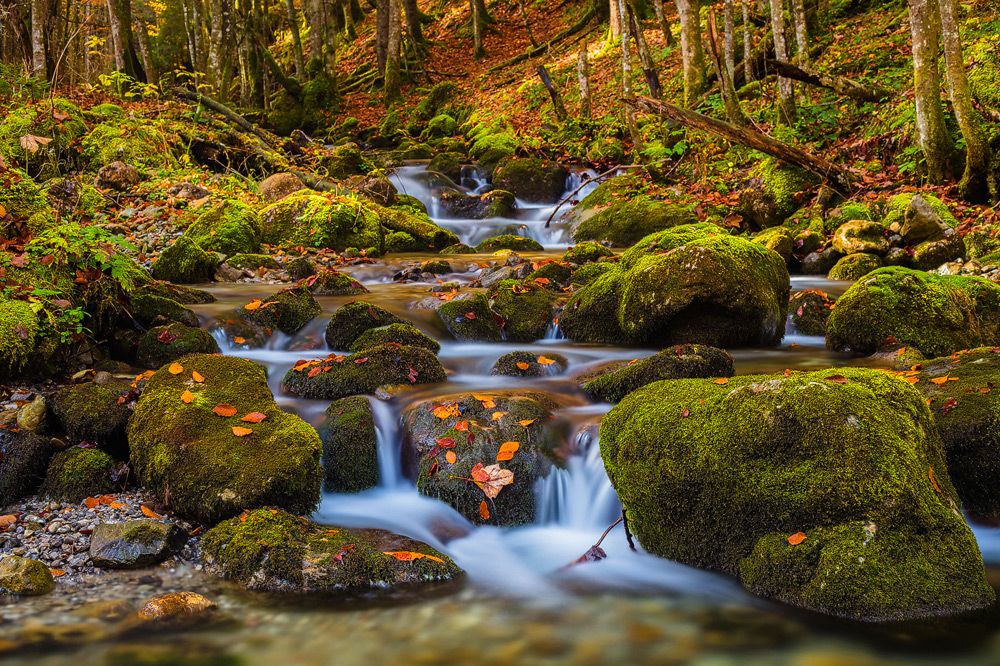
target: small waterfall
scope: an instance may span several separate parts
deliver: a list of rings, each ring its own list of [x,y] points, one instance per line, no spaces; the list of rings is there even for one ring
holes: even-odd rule
[[[604,527],[614,521],[621,510],[617,496],[607,476],[601,456],[596,428],[590,424],[576,433],[576,454],[569,457],[565,468],[554,468],[546,478],[540,479],[536,486],[537,507],[536,514],[536,524],[581,529],[595,529]]]
[[[560,331],[557,321],[553,320],[549,325],[542,340],[549,341],[564,340],[565,336]]]
[[[391,404],[375,398],[369,398],[372,408],[376,431],[377,451],[379,474],[379,487],[388,489],[400,487],[404,482],[401,465],[401,447],[400,416]]]
[[[468,188],[473,194],[480,194],[490,187],[490,182],[481,168],[476,165],[466,165],[461,168],[459,183],[461,187]]]

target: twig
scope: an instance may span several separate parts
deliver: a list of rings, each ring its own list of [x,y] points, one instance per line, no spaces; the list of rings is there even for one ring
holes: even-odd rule
[[[568,202],[587,185],[610,175],[616,171],[626,169],[643,168],[643,165],[624,165],[617,166],[582,182],[580,185],[559,202],[550,214],[545,223],[544,227],[548,228],[556,213],[564,204]]]
[[[629,527],[628,522],[627,514],[625,509],[623,508],[621,516],[626,537],[629,546],[632,551],[637,551],[633,538],[632,533]]]

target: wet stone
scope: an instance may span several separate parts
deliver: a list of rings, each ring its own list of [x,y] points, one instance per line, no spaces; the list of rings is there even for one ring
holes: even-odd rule
[[[90,554],[94,564],[99,567],[128,569],[148,566],[160,563],[182,547],[187,538],[184,531],[174,524],[145,519],[141,519],[120,523],[100,523],[94,528],[91,540]]]

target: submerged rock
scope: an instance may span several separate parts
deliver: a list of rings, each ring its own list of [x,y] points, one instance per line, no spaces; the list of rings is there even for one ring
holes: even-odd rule
[[[54,589],[54,581],[48,567],[43,563],[37,560],[11,555],[4,555],[0,560],[0,592],[29,596],[45,595]]]
[[[324,487],[325,492],[357,492],[377,486],[379,482],[379,474],[376,427],[372,407],[368,398],[363,396],[353,396],[334,401],[325,412],[325,421],[317,428],[323,445]]]
[[[187,539],[187,535],[176,524],[147,519],[138,519],[122,523],[100,523],[95,526],[91,537],[90,554],[95,566],[102,568],[121,569],[141,568],[160,563],[179,550]]]
[[[504,190],[495,190],[479,195],[466,194],[457,190],[447,189],[440,194],[439,202],[445,217],[468,219],[481,219],[501,217],[509,217],[517,205],[513,194]]]
[[[839,298],[830,315],[827,328],[827,347],[870,355],[888,343],[915,347],[927,357],[946,355],[958,350],[984,345],[1000,344],[1000,285],[981,278],[960,276],[941,276],[899,267],[885,267],[870,273],[853,285]]]
[[[251,511],[240,517],[223,522],[207,532],[202,541],[203,558],[208,570],[254,591],[338,594],[379,592],[407,586],[452,580],[460,576],[461,571],[449,557],[420,542],[381,530],[360,530],[320,525],[282,511],[264,508]]]
[[[173,373],[178,366],[161,368],[148,381],[130,419],[128,431],[132,468],[140,482],[164,500],[167,496],[177,514],[211,523],[240,513],[243,509],[267,505],[303,512],[311,511],[318,501],[322,471],[319,463],[321,443],[315,429],[298,417],[279,410],[271,393],[264,369],[251,361],[232,357],[194,354],[177,360],[181,372]],[[196,381],[195,371],[204,379]]]
[[[200,594],[187,591],[182,591],[161,595],[148,600],[137,613],[136,618],[143,624],[168,627],[172,629],[189,627],[195,625],[202,625],[217,612],[217,604]]]
[[[600,446],[609,476],[627,512],[631,528],[648,551],[683,563],[730,573],[756,594],[824,613],[867,621],[899,620],[958,613],[991,605],[994,599],[974,537],[961,516],[932,417],[922,395],[912,387],[880,370],[838,369],[802,374],[734,377],[724,386],[708,380],[677,380],[654,383],[627,396],[602,422]]]
[[[614,362],[586,376],[581,388],[592,400],[615,403],[620,401],[628,394],[646,385],[660,380],[692,378],[728,378],[734,374],[733,360],[727,351],[703,345],[676,345],[647,358],[624,362]]]
[[[322,360],[300,362],[286,373],[282,381],[282,387],[286,392],[304,398],[334,400],[349,396],[374,393],[379,387],[397,385],[409,386],[419,384],[445,382],[447,378],[444,368],[433,352],[422,347],[407,346],[396,343],[388,343],[366,349],[348,356],[333,354]]]

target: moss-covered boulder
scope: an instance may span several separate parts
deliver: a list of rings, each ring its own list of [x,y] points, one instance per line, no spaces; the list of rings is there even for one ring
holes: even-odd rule
[[[544,338],[553,321],[556,297],[554,292],[532,280],[502,280],[491,288],[488,293],[491,309],[502,321],[502,327],[505,340],[517,342],[529,342]]]
[[[325,359],[300,362],[287,372],[282,381],[282,388],[286,392],[303,398],[333,400],[349,396],[368,394],[383,386],[412,385],[443,382],[448,379],[443,367],[435,354],[427,348],[388,343],[348,355],[332,354]]]
[[[503,250],[508,250],[516,252],[527,252],[540,251],[544,250],[543,246],[536,240],[514,234],[504,234],[493,237],[484,240],[477,245],[475,251],[482,253],[491,253]]]
[[[369,329],[365,331],[350,344],[349,350],[353,352],[359,352],[379,345],[392,344],[421,347],[436,354],[440,349],[440,344],[435,340],[412,325],[407,323],[396,323]]]
[[[359,146],[354,143],[347,143],[342,145],[330,148],[320,155],[320,163],[330,178],[337,179],[343,179],[349,176],[368,172],[374,167],[364,156]]]
[[[921,270],[933,270],[948,262],[963,259],[965,254],[965,245],[960,234],[953,229],[949,228],[940,239],[926,241],[915,246],[909,263],[912,267]]]
[[[915,347],[927,357],[946,355],[955,351],[979,346],[1000,344],[1000,286],[982,278],[958,276],[940,276],[900,267],[885,267],[872,272],[854,284],[839,298],[830,315],[827,327],[827,347],[836,350],[848,350],[869,355],[888,343]]]
[[[10,106],[0,122],[0,153],[10,164],[25,167],[30,174],[45,179],[64,173],[76,167],[79,161],[78,142],[87,130],[81,110],[69,101],[61,98],[46,99],[40,102]]]
[[[915,194],[911,193],[900,193],[891,197],[880,204],[879,209],[882,214],[882,226],[900,233],[905,229],[913,228],[915,223],[914,217],[918,215],[924,216],[928,215],[933,216],[938,224],[951,228],[958,226],[958,221],[944,202],[937,197],[926,193]],[[918,243],[925,239],[911,236],[910,243]],[[909,219],[910,227],[906,227]]]
[[[196,243],[203,249],[218,252],[224,255],[251,254],[260,251],[260,241],[261,223],[256,211],[246,204],[234,199],[228,199],[216,203],[203,210],[187,229],[184,234]]]
[[[752,241],[731,236],[714,224],[682,225],[648,236],[623,254],[615,269],[605,273],[578,290],[567,303],[559,317],[560,331],[575,341],[625,344],[654,343],[663,345],[694,342],[716,346],[774,345],[783,337],[789,294],[789,277],[785,261],[780,255]]]
[[[151,268],[153,276],[159,280],[183,284],[210,282],[220,262],[220,257],[213,252],[207,252],[194,241],[185,236],[181,236],[172,244],[167,247],[153,263]]]
[[[177,524],[148,519],[137,519],[121,523],[98,523],[93,530],[90,546],[90,556],[95,566],[107,569],[134,569],[152,566],[165,560],[179,550],[187,540],[187,535]]]
[[[359,281],[347,274],[334,270],[325,269],[304,279],[301,285],[307,288],[315,296],[351,296],[369,293],[368,289]]]
[[[395,324],[407,324],[404,320],[391,312],[372,303],[361,301],[355,301],[346,304],[336,310],[326,328],[325,339],[330,349],[339,350],[349,350],[354,341],[365,332],[370,329],[379,328]]]
[[[290,196],[261,210],[261,242],[275,245],[302,246],[325,248],[341,251],[351,248],[363,250],[372,255],[380,255],[384,248],[383,228],[372,204],[368,204],[356,198],[346,196],[299,193]]]
[[[280,264],[272,256],[267,254],[245,253],[240,253],[228,257],[224,263],[223,266],[245,273],[256,274],[262,270],[276,270],[280,268]]]
[[[465,219],[483,219],[499,217],[510,217],[516,207],[516,200],[513,194],[505,190],[494,190],[480,195],[470,194],[449,188],[442,191],[439,196],[439,202],[442,217]]]
[[[585,264],[574,270],[570,278],[570,284],[578,286],[584,286],[595,280],[599,277],[607,273],[616,271],[617,267],[612,262],[592,262],[594,263]]]
[[[44,481],[49,463],[55,451],[51,445],[50,439],[30,432],[12,432],[4,429],[0,434],[0,506],[9,505],[34,492]]]
[[[811,336],[821,336],[826,334],[827,320],[835,302],[827,293],[816,289],[809,289],[796,292],[790,297],[789,310],[792,323],[798,333]]]
[[[786,227],[779,226],[765,229],[759,232],[753,236],[754,242],[758,243],[782,256],[786,261],[790,261],[796,248],[796,235],[794,231]]]
[[[258,184],[258,192],[263,200],[268,203],[274,203],[307,188],[300,178],[295,174],[287,172],[281,172],[270,175]]]
[[[394,248],[395,251],[434,251],[442,249],[458,242],[458,236],[452,232],[439,226],[430,219],[425,211],[416,210],[410,206],[377,207],[379,219],[387,235],[405,233],[413,239],[412,244]]]
[[[144,282],[130,293],[133,297],[138,294],[149,294],[173,300],[178,303],[187,305],[212,303],[216,301],[215,296],[209,292],[204,290],[182,285],[176,285],[168,282],[149,280]]]
[[[495,188],[511,192],[518,198],[528,202],[541,203],[556,203],[565,190],[568,173],[566,169],[556,163],[536,158],[509,158],[499,163],[494,171],[492,181]]]
[[[588,241],[605,241],[619,247],[628,246],[652,233],[675,226],[695,223],[697,219],[691,204],[657,200],[643,196],[639,196],[629,200],[609,202],[606,206],[586,217],[574,229],[572,239],[577,242]]]
[[[885,372],[865,369],[837,369],[803,374],[736,377],[724,385],[698,379],[657,382],[630,394],[604,418],[601,428],[601,454],[637,538],[648,551],[683,563],[739,576],[744,586],[756,594],[820,612],[866,621],[898,620],[957,613],[990,606],[994,599],[975,540],[962,517],[929,409],[919,391]]]
[[[403,412],[404,448],[404,463],[408,473],[416,477],[417,487],[421,494],[444,501],[474,524],[517,525],[534,521],[536,500],[534,486],[536,480],[546,475],[551,468],[552,444],[546,439],[546,425],[557,405],[550,395],[539,392],[502,392],[495,392],[445,396],[412,404]]]
[[[462,153],[454,152],[443,152],[435,155],[431,160],[427,167],[428,171],[446,176],[450,180],[457,183],[461,178],[462,166],[468,160]]]
[[[845,256],[839,259],[826,276],[831,280],[842,281],[857,281],[869,273],[883,266],[883,261],[878,255],[867,253],[858,253]]]
[[[218,525],[206,533],[202,542],[203,559],[209,571],[254,591],[336,594],[350,594],[397,591],[401,588],[456,579],[462,571],[445,555],[420,542],[379,530],[360,530],[320,525],[281,510],[257,509]]]
[[[48,567],[41,561],[8,554],[0,558],[0,593],[29,596],[43,595],[52,591],[55,586],[52,574]]]
[[[18,375],[33,362],[35,353],[40,340],[41,334],[37,316],[27,301],[6,299],[0,296],[0,377],[9,377]]]
[[[208,331],[178,323],[172,323],[167,325],[154,327],[142,335],[138,343],[136,358],[142,368],[156,369],[183,356],[195,353],[215,354],[221,352],[216,340]]]
[[[452,254],[474,254],[477,249],[462,243],[455,243],[440,250],[439,254],[445,255]]]
[[[27,174],[19,169],[0,167],[0,204],[13,221],[26,222],[38,215],[37,220],[47,219],[51,217],[52,210],[45,194],[36,182]],[[7,216],[3,216],[4,220],[0,220],[0,237],[9,238]]]
[[[325,417],[318,430],[323,445],[324,487],[325,492],[357,492],[377,486],[379,482],[379,475],[377,434],[372,405],[366,396],[351,396],[334,401],[325,412]]]
[[[265,370],[251,361],[232,357],[196,354],[179,359],[176,366],[163,367],[148,380],[128,425],[131,468],[141,483],[163,499],[168,496],[176,513],[205,522],[213,522],[236,515],[248,507],[275,506],[298,512],[310,512],[318,502],[322,473],[320,465],[320,440],[315,430],[301,418],[279,410],[268,386]]]
[[[177,166],[175,154],[177,139],[177,133],[171,128],[142,119],[125,121],[114,119],[97,124],[81,141],[83,160],[94,170],[118,161],[146,169],[165,169]]]
[[[726,379],[734,374],[733,358],[726,351],[705,345],[685,344],[667,348],[649,357],[631,361],[613,362],[583,376],[582,390],[593,400],[614,403],[621,401],[626,395],[644,386],[660,380],[716,377],[720,385],[726,384]]]
[[[595,241],[583,241],[575,244],[567,249],[563,256],[563,261],[576,265],[582,265],[591,262],[601,261],[601,258],[614,256],[614,252],[611,249],[600,243]]]
[[[306,285],[297,285],[279,291],[265,300],[256,299],[245,305],[238,312],[240,317],[257,326],[273,330],[278,330],[288,335],[293,335],[322,313],[322,309]]]
[[[73,447],[54,455],[50,461],[45,480],[39,492],[44,496],[68,502],[78,502],[89,496],[98,496],[112,491],[115,487],[117,468],[115,461],[105,452],[90,445]]]
[[[125,436],[126,424],[131,413],[124,400],[118,400],[130,392],[129,384],[123,382],[104,384],[90,383],[67,386],[56,391],[49,399],[51,410],[61,429],[73,444],[84,442],[94,443],[122,457],[126,457],[127,450]]]
[[[754,227],[763,228],[781,225],[799,209],[805,201],[805,191],[809,189],[815,181],[814,177],[795,167],[786,166],[772,158],[764,158],[750,171],[748,185],[740,194],[737,211]]]
[[[446,302],[438,308],[437,313],[440,319],[448,331],[456,340],[465,341],[501,341],[503,337],[503,331],[498,320],[490,308],[490,304],[485,295],[477,294],[471,298]]]
[[[839,252],[846,255],[858,253],[867,253],[879,255],[885,254],[889,248],[889,243],[885,235],[887,230],[880,223],[862,220],[853,220],[843,224],[835,230],[832,241],[832,247]]]
[[[514,351],[500,356],[491,369],[490,374],[495,375],[522,377],[540,377],[553,376],[563,373],[569,365],[566,358],[560,354],[552,352],[539,354],[527,351]]]
[[[544,260],[531,265],[538,266],[526,277],[526,281],[549,289],[553,291],[558,291],[568,285],[576,266],[567,262],[548,260]]]
[[[144,290],[133,293],[130,299],[132,317],[141,325],[147,327],[176,322],[192,327],[196,327],[200,324],[197,315],[190,309],[173,299],[165,297]]]

